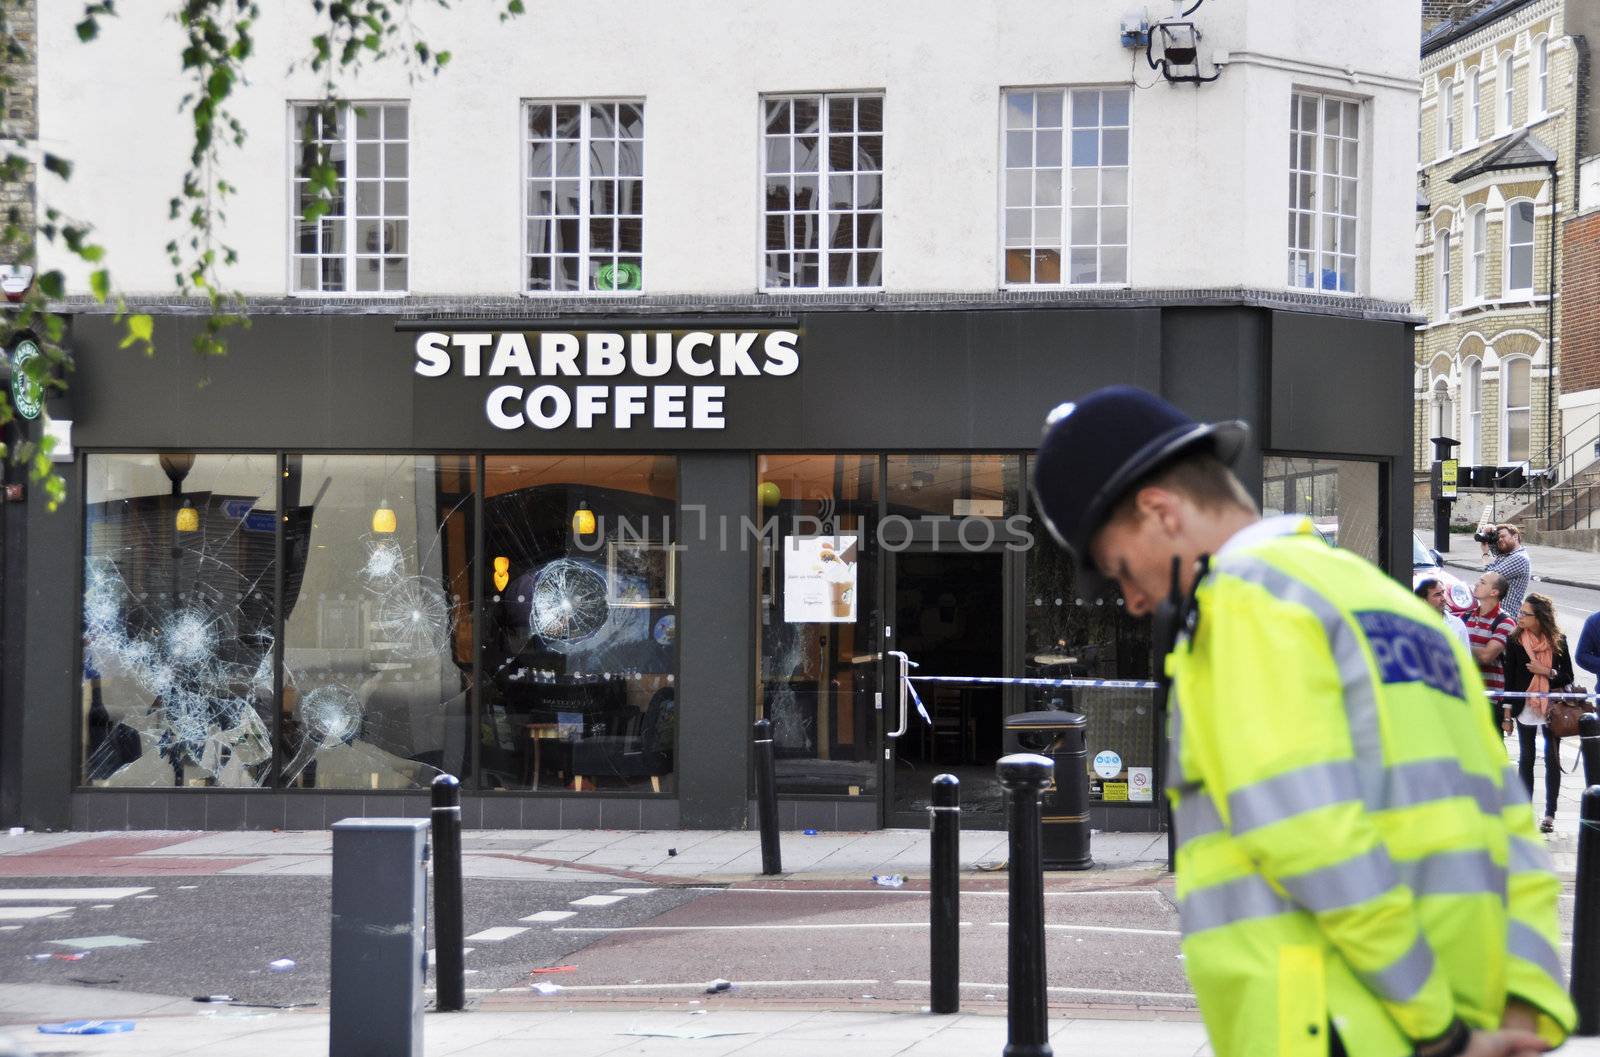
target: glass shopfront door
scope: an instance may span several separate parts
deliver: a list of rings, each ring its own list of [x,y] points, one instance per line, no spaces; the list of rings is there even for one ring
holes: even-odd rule
[[[912,672],[916,676],[999,677],[1014,671],[1007,661],[1012,642],[1011,595],[1008,584],[1015,557],[998,546],[984,550],[938,549],[922,546],[891,555],[889,600],[884,609],[893,618],[887,629],[892,644],[918,665]],[[925,827],[933,777],[945,772],[960,778],[964,827],[980,829],[1004,828],[1003,799],[994,768],[1003,751],[1003,717],[1015,709],[1016,687],[922,683],[916,686],[927,717],[909,704],[905,732],[889,741],[884,788],[885,823],[890,827]],[[891,659],[891,687],[897,659]]]

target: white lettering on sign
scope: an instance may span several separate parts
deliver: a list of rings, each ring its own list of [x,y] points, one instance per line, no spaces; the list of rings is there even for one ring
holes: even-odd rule
[[[695,380],[716,377],[788,377],[799,371],[798,332],[786,330],[730,331],[540,332],[535,336],[516,331],[425,332],[416,338],[414,372],[421,378],[443,378],[454,372],[465,378],[618,378],[663,379],[675,372]],[[484,411],[490,424],[499,430],[571,428],[585,430],[606,426],[621,430],[645,423],[656,429],[724,430],[727,386],[712,384],[579,384],[567,389],[549,383],[530,386],[508,383],[495,385],[487,394]]]

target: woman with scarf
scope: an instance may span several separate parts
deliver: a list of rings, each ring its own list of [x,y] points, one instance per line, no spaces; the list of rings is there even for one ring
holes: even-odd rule
[[[1542,728],[1544,736],[1546,809],[1539,828],[1544,832],[1552,832],[1561,776],[1559,738],[1551,736],[1547,722],[1549,699],[1538,695],[1559,691],[1570,686],[1574,680],[1571,656],[1566,639],[1556,625],[1552,599],[1532,592],[1523,599],[1517,619],[1517,629],[1510,637],[1504,657],[1505,690],[1534,696],[1506,700],[1507,734],[1513,718],[1516,722],[1520,745],[1519,772],[1531,798],[1533,791],[1533,770],[1537,735]]]

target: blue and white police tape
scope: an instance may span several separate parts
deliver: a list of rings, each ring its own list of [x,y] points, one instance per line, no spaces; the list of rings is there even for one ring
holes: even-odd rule
[[[905,677],[907,688],[920,716],[931,725],[931,718],[913,683],[923,682],[976,687],[1014,685],[1044,688],[1067,688],[1113,690],[1155,690],[1161,687],[1156,681],[1079,678],[1055,679],[1016,677],[940,676],[920,675]],[[1600,692],[1529,692],[1485,691],[1486,696],[1504,700],[1538,698],[1550,700],[1600,701]]]

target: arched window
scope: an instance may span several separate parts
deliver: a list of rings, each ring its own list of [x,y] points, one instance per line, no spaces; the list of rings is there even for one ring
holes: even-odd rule
[[[1444,79],[1440,82],[1439,99],[1441,133],[1439,146],[1441,157],[1453,152],[1457,149],[1455,106],[1455,85],[1452,80]]]
[[[1512,51],[1507,50],[1500,60],[1498,86],[1500,101],[1500,125],[1502,130],[1509,130],[1514,127],[1514,57]]]
[[[1466,143],[1476,144],[1483,136],[1481,97],[1480,86],[1480,71],[1476,67],[1469,71],[1466,83],[1467,97],[1465,101],[1466,123]]]
[[[1475,358],[1468,361],[1463,372],[1462,396],[1463,420],[1460,454],[1461,462],[1471,466],[1480,463],[1482,428],[1482,361]]]
[[[1446,229],[1438,233],[1435,240],[1436,286],[1436,317],[1442,320],[1448,317],[1452,303],[1452,293],[1451,240],[1450,231]]]
[[[1467,223],[1465,300],[1469,302],[1483,301],[1486,297],[1487,253],[1487,211],[1481,206],[1469,213]]]
[[[1507,294],[1532,293],[1534,269],[1534,204],[1526,199],[1509,203],[1506,208],[1506,241],[1505,286]]]
[[[1454,402],[1450,396],[1447,378],[1440,377],[1435,381],[1431,392],[1430,437],[1451,437],[1457,428]]]
[[[1525,356],[1503,361],[1501,367],[1501,386],[1503,409],[1502,449],[1505,463],[1528,462],[1530,451],[1531,399],[1531,360]]]
[[[1547,37],[1540,36],[1534,46],[1534,61],[1533,112],[1542,115],[1548,113],[1549,107],[1549,42]]]

